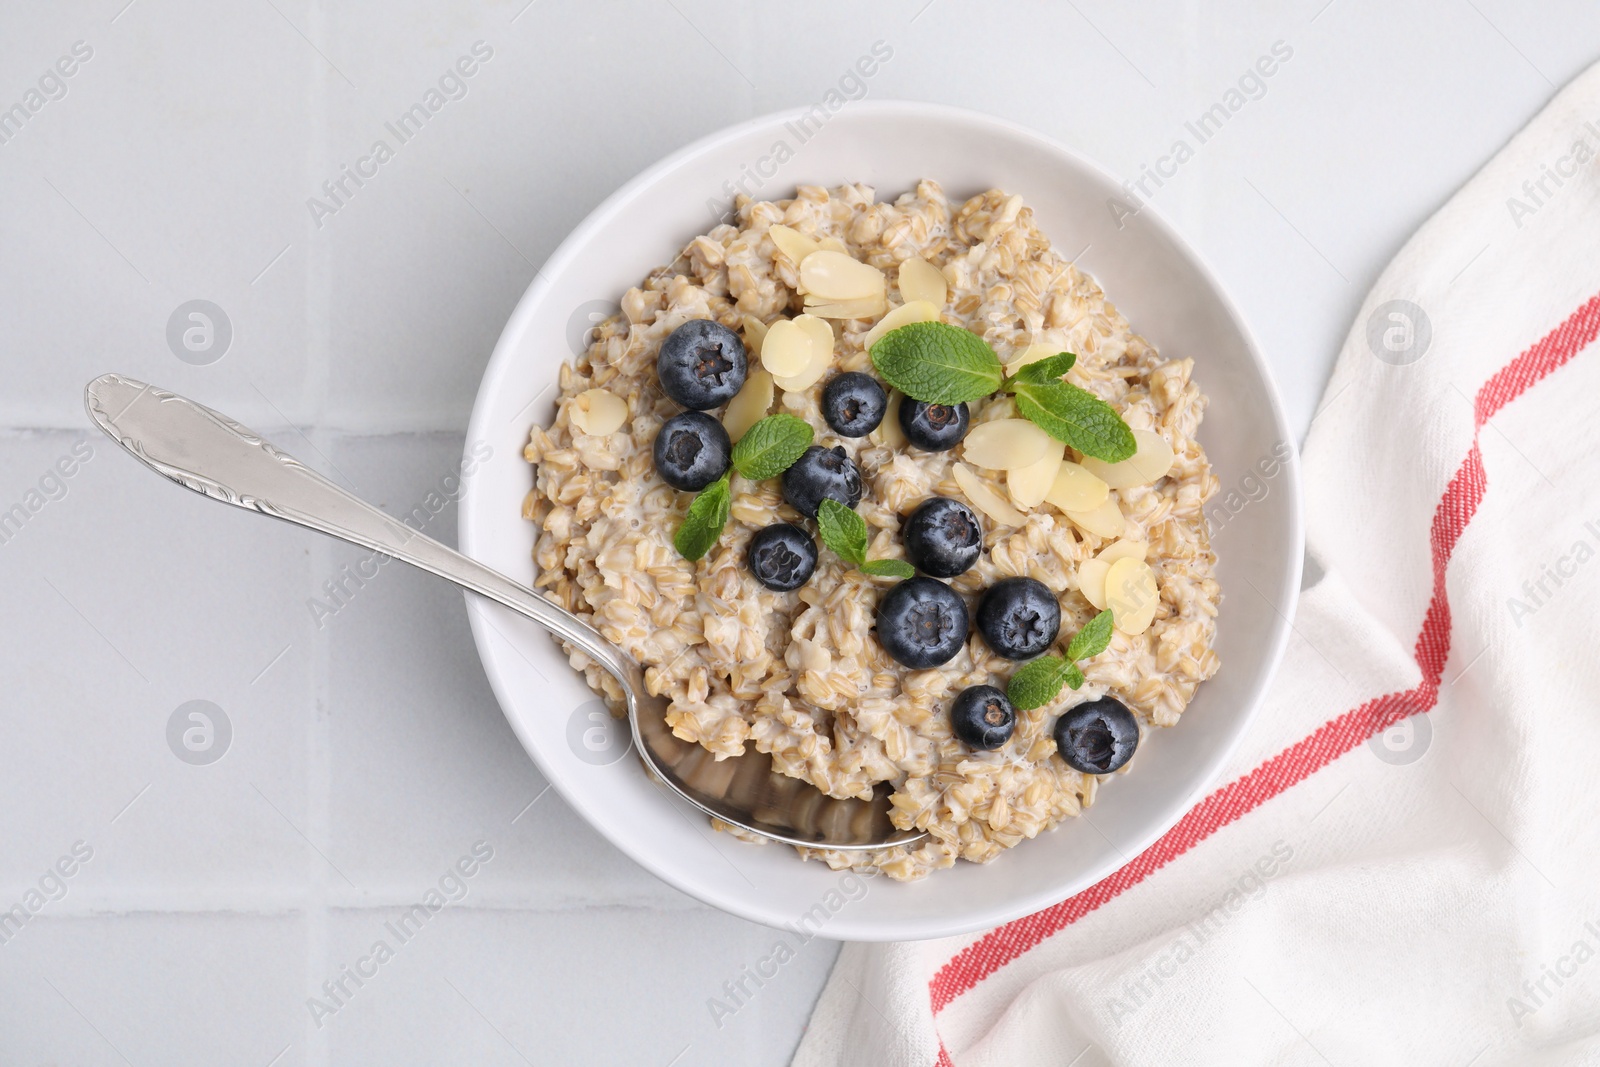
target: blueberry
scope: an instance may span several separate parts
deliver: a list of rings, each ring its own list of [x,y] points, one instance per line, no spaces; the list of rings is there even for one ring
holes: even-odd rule
[[[842,437],[859,438],[868,435],[881,423],[887,408],[887,395],[882,385],[870,375],[858,372],[846,372],[833,377],[824,389],[822,400],[822,412],[829,426]]]
[[[969,621],[965,604],[957,594],[942,582],[926,577],[914,577],[896,584],[880,600],[876,615],[878,640],[891,657],[908,668],[923,669],[942,665],[957,655],[965,644]]]
[[[778,591],[793,590],[804,584],[814,572],[818,559],[815,542],[805,530],[790,523],[775,523],[758,531],[752,536],[747,549],[747,563],[756,579],[765,587]]]
[[[965,438],[969,424],[969,413],[967,403],[952,406],[926,403],[906,397],[900,402],[898,415],[901,426],[910,444],[919,449],[932,452],[947,451]]]
[[[1054,730],[1058,751],[1066,763],[1074,769],[1087,774],[1107,774],[1124,766],[1134,754],[1140,739],[1137,721],[1125,705],[1109,696],[1080,704],[1066,711],[1057,721]]]
[[[950,498],[933,497],[917,507],[908,518],[903,528],[903,540],[906,556],[912,564],[929,575],[941,578],[950,578],[965,572],[976,562],[981,552],[983,533],[976,514],[966,504]]]
[[[974,749],[989,750],[999,748],[1012,736],[1015,720],[1015,711],[1006,694],[994,686],[979,685],[966,688],[957,695],[951,707],[951,725],[955,736]]]
[[[654,442],[653,453],[655,467],[662,480],[674,488],[685,491],[699,491],[719,478],[728,470],[731,454],[731,442],[725,429],[716,419],[697,411],[687,411],[674,416],[663,425]]]
[[[1058,635],[1060,626],[1060,607],[1055,595],[1040,581],[1027,577],[1010,577],[998,581],[984,593],[978,605],[976,619],[978,630],[995,653],[1008,659],[1024,659],[1039,655],[1049,648]]]
[[[743,343],[735,332],[711,319],[691,319],[675,329],[661,345],[657,362],[657,373],[663,389],[670,398],[685,407],[696,410],[708,410],[731,400],[746,382],[747,356]]]
[[[808,448],[797,461],[783,473],[781,481],[782,495],[789,504],[808,518],[815,518],[822,499],[831,498],[851,508],[856,506],[862,495],[862,483],[859,470],[842,446],[826,447],[813,445]]]

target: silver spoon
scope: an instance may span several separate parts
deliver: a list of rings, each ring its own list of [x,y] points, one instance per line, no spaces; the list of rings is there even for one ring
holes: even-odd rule
[[[640,665],[580,619],[509,578],[425,536],[342,489],[228,417],[184,397],[117,374],[105,374],[86,385],[85,402],[90,417],[113,440],[152,470],[207,497],[294,523],[404,561],[523,614],[583,652],[615,678],[625,693],[635,746],[649,771],[674,793],[707,814],[743,830],[788,844],[839,850],[865,850],[919,842],[926,834],[897,830],[889,821],[888,787],[880,785],[872,801],[832,799],[807,783],[774,771],[769,755],[752,752],[718,762],[704,747],[677,739],[665,724],[666,698],[649,695]]]

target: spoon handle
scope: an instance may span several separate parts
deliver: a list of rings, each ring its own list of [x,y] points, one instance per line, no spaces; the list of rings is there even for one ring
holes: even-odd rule
[[[880,785],[872,800],[830,798],[801,780],[779,773],[768,755],[757,752],[726,760],[675,736],[665,723],[666,700],[649,694],[640,666],[585,622],[510,578],[437,542],[356,497],[224,415],[187,398],[117,374],[105,374],[86,385],[85,404],[91,419],[123,448],[156,473],[213,499],[288,521],[407,562],[523,614],[577,648],[617,679],[626,697],[635,745],[650,772],[671,791],[712,817],[755,834],[799,846],[860,851],[914,843],[926,834],[896,829],[889,818],[889,788]]]
[[[154,471],[190,489],[220,501],[288,521],[407,562],[523,614],[581,650],[627,686],[637,667],[587,623],[512,579],[428,537],[356,497],[228,417],[183,396],[116,374],[106,374],[90,382],[85,388],[85,404],[92,420],[123,448]]]

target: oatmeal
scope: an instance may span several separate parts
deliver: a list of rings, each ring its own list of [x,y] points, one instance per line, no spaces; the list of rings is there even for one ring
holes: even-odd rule
[[[1020,197],[993,190],[955,204],[930,180],[888,203],[867,186],[801,187],[792,201],[738,201],[736,223],[716,226],[622,297],[620,314],[598,327],[588,352],[561,368],[555,423],[532,429],[525,454],[536,474],[523,514],[536,525],[537,588],[646,665],[646,683],[671,699],[667,722],[677,736],[729,757],[754,744],[782,771],[837,797],[869,797],[879,782],[891,785],[893,822],[931,835],[917,843],[866,853],[801,850],[836,867],[868,867],[908,880],[963,859],[982,863],[1091,805],[1101,776],[1073,767],[1120,769],[1144,732],[1172,725],[1219,662],[1211,647],[1220,595],[1201,507],[1218,486],[1196,436],[1205,406],[1189,359],[1166,360],[1135,333],[1090,277],[1055,253]],[[986,343],[1012,383],[1027,365],[1072,352],[1077,359],[1036,368],[1050,395],[1089,392],[1119,414],[1127,458],[1111,461],[1069,446],[1023,391],[998,390],[962,406],[914,400],[891,388],[883,353],[900,337],[947,327]],[[737,444],[763,422],[816,440],[780,477],[745,478]],[[701,412],[669,397],[658,360],[669,336],[696,319],[691,380],[669,382],[674,396],[702,388]],[[811,537],[847,511],[865,524],[855,561]],[[694,561],[674,538],[714,503],[725,493],[726,526],[710,529]],[[1035,708],[1007,701],[1007,684],[1025,670],[1051,683]],[[1028,660],[1100,630],[1110,643],[1083,659]],[[569,648],[572,663],[619,710],[621,693],[605,672]],[[908,655],[899,619],[948,632]],[[981,546],[945,543],[974,519]]]

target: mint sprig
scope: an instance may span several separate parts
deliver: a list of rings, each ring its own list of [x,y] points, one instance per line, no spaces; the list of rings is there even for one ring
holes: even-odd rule
[[[1066,653],[1067,659],[1078,660],[1091,658],[1100,654],[1108,647],[1113,634],[1114,620],[1113,612],[1108,609],[1100,612],[1069,641]]]
[[[734,447],[730,459],[733,469],[748,479],[761,480],[778,476],[795,462],[812,442],[815,432],[809,424],[792,415],[776,414],[762,419],[752,426]],[[731,510],[729,475],[725,474],[696,495],[672,541],[682,558],[695,562],[703,557],[718,540],[729,519]]]
[[[731,509],[731,494],[728,475],[724,475],[697,494],[690,506],[684,520],[674,536],[674,546],[682,557],[695,562],[703,557],[718,540],[729,518]]]
[[[749,428],[731,452],[731,466],[747,479],[762,480],[780,475],[801,456],[814,440],[814,429],[810,424],[792,415],[781,413],[765,417]]]
[[[1007,697],[1018,710],[1030,710],[1045,706],[1055,700],[1063,686],[1076,690],[1085,683],[1085,676],[1075,661],[1095,657],[1107,648],[1112,637],[1114,617],[1109,609],[1099,613],[1069,640],[1065,658],[1058,656],[1044,656],[1027,663],[1013,675],[1007,687]]]
[[[1004,384],[1008,385],[1019,382],[1042,384],[1057,381],[1075,365],[1076,355],[1070,352],[1063,352],[1025,365]]]
[[[1067,444],[1085,455],[1112,462],[1128,459],[1136,453],[1137,445],[1130,429],[1113,408],[1091,392],[1064,381],[1037,384],[1014,379],[1012,385],[1019,414],[1038,425],[1054,438]]]
[[[1008,379],[995,353],[984,341],[964,329],[939,322],[912,323],[884,334],[870,349],[870,359],[885,381],[916,401],[954,406],[1005,390],[1016,395],[1018,413],[1084,455],[1115,463],[1133,456],[1137,447],[1130,429],[1113,408],[1091,392],[1060,379],[1075,363],[1076,355],[1064,352],[1024,366]]]
[[[1022,710],[1030,710],[1044,706],[1052,701],[1069,679],[1069,672],[1078,670],[1076,665],[1054,655],[1041,657],[1026,664],[1013,675],[1007,686],[1007,696],[1015,708]],[[1078,674],[1081,680],[1081,670]]]
[[[818,530],[823,541],[836,555],[858,568],[865,560],[867,536],[864,520],[852,509],[831,498],[824,498],[819,505],[817,514]]]
[[[916,573],[908,562],[892,559],[866,560],[866,551],[868,540],[866,524],[857,512],[832,498],[824,498],[819,505],[817,519],[819,533],[825,545],[842,559],[866,574],[883,577],[910,578]]]
[[[988,396],[1000,387],[1003,376],[1002,369],[992,349],[981,339],[964,329],[939,322],[918,322],[890,331],[875,342],[870,350],[871,362],[887,382],[913,399],[933,404],[954,405]]]

